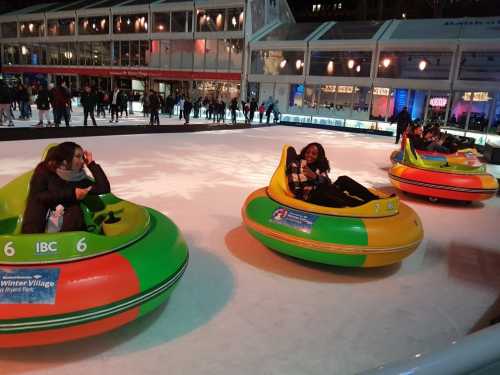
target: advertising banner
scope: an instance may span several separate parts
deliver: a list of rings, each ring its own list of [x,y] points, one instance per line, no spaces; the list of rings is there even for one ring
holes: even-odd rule
[[[57,268],[48,268],[44,269],[0,269],[0,304],[55,304],[56,291],[60,270]]]

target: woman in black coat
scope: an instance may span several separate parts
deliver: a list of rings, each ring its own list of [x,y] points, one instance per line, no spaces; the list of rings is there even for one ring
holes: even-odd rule
[[[36,168],[30,182],[30,188],[23,220],[22,233],[45,233],[48,212],[55,210],[58,205],[62,205],[64,209],[63,221],[60,232],[86,230],[82,211],[79,204],[88,194],[98,195],[110,192],[110,184],[101,167],[93,160],[92,153],[73,142],[64,142],[53,148],[48,152],[46,158]],[[87,176],[83,168],[84,163],[92,173],[94,181]]]

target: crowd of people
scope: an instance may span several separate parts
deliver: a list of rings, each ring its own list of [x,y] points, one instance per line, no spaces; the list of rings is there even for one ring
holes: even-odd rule
[[[15,87],[11,87],[4,81],[0,79],[0,126],[5,120],[9,126],[14,126],[15,112],[19,108],[19,115],[18,120],[30,120],[35,117],[32,113],[32,105],[36,105],[38,122],[32,125],[36,127],[52,126],[59,127],[64,119],[65,126],[70,127],[72,110],[72,99],[75,95],[80,97],[80,104],[83,110],[83,125],[87,127],[89,116],[93,125],[97,126],[96,118],[109,116],[109,123],[118,123],[123,116],[128,117],[133,101],[140,101],[142,105],[142,113],[144,117],[149,119],[149,125],[160,125],[160,113],[172,118],[176,112],[185,125],[190,124],[191,115],[195,120],[204,117],[207,121],[236,124],[240,112],[246,125],[257,121],[256,113],[258,113],[258,123],[278,123],[280,118],[279,101],[270,97],[259,104],[257,98],[253,97],[246,101],[233,98],[226,102],[222,97],[210,96],[192,98],[187,94],[181,93],[171,94],[165,97],[158,92],[152,89],[139,96],[135,93],[122,89],[115,85],[111,92],[85,84],[81,92],[72,92],[67,86],[64,80],[57,80],[56,84],[25,85],[20,83]]]

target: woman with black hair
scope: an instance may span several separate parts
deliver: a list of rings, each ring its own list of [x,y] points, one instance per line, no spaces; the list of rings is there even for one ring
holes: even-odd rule
[[[83,214],[79,204],[88,194],[98,195],[110,192],[110,184],[102,169],[93,159],[92,153],[73,142],[64,142],[50,149],[44,161],[40,162],[36,168],[30,181],[30,188],[26,207],[23,218],[22,233],[41,233],[46,232],[47,218],[54,211],[63,212],[62,226],[55,231],[72,231],[85,230]],[[85,173],[84,164],[89,169],[93,176],[93,180]]]
[[[334,207],[353,207],[358,206],[380,198],[363,186],[347,176],[340,176],[333,184],[327,174],[330,170],[330,166],[322,145],[318,143],[310,143],[302,149],[300,155],[288,164],[286,172],[288,179],[289,185],[296,198],[312,203],[323,206]]]

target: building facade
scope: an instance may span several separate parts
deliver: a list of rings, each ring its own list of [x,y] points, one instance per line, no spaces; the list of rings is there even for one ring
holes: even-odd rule
[[[390,122],[406,105],[413,120],[424,124],[436,122],[452,131],[466,132],[475,137],[481,145],[500,130],[500,17],[487,18],[363,21],[271,25],[250,41],[248,58],[250,62],[248,85],[263,98],[272,97],[278,101],[283,120],[287,121],[395,131],[395,125]]]
[[[197,96],[214,95],[227,100],[240,94],[243,75],[246,37],[290,13],[285,1],[259,0],[248,2],[241,0],[185,1],[158,0],[144,6],[143,1],[131,0],[102,0],[93,2],[83,1],[68,3],[42,4],[0,16],[0,25],[2,73],[6,75],[21,75],[23,80],[35,79],[53,81],[60,76],[72,89],[77,90],[87,83],[109,90],[115,83],[124,88],[140,92],[150,87],[164,94],[182,92]],[[273,14],[282,16],[273,18]]]
[[[227,101],[233,97],[258,97],[260,102],[275,100],[283,121],[395,131],[391,121],[406,105],[413,120],[423,123],[437,122],[451,130],[470,133],[482,144],[500,130],[500,17],[481,18],[295,23],[285,0],[207,0],[181,1],[161,0],[145,5],[136,0],[103,0],[91,2],[80,0],[71,3],[43,4],[0,16],[2,74],[6,76],[21,75],[23,80],[42,79],[53,81],[60,76],[72,89],[79,90],[86,82],[109,90],[116,82],[123,88],[138,92],[152,88],[163,94],[181,92],[194,96],[217,96]]]

